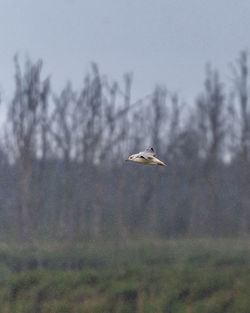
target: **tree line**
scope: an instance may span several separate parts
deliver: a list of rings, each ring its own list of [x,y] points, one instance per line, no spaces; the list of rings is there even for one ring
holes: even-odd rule
[[[29,58],[24,65],[15,56],[15,91],[11,101],[2,103],[7,109],[7,116],[1,128],[0,157],[0,239],[14,238],[25,241],[43,240],[92,240],[111,239],[124,240],[141,236],[169,237],[190,236],[220,236],[247,235],[250,230],[250,118],[248,53],[243,51],[229,69],[231,80],[222,83],[218,70],[207,65],[203,89],[192,103],[186,103],[175,93],[162,86],[156,86],[151,94],[135,102],[131,102],[132,74],[125,74],[123,84],[112,82],[100,72],[98,66],[94,64],[83,80],[82,87],[76,91],[69,81],[60,93],[53,92],[50,79],[42,74],[43,61],[32,62]],[[128,155],[138,152],[152,145],[162,160],[167,164],[165,168],[124,163]]]

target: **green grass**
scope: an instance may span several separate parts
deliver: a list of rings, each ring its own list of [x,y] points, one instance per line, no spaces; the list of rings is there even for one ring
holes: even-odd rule
[[[126,243],[121,247],[109,243],[84,244],[73,247],[58,245],[42,245],[38,247],[24,247],[0,245],[0,313],[52,313],[56,312],[85,313],[210,313],[250,313],[250,240],[227,240],[194,240],[158,241],[144,242],[138,241]]]

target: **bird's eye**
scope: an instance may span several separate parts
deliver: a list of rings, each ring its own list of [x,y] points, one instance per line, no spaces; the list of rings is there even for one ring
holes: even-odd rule
[[[139,157],[145,159],[144,156],[141,156]]]

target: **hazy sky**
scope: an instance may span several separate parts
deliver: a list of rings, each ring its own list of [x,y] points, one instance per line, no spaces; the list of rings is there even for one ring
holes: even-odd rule
[[[128,72],[134,72],[133,94],[135,98],[142,97],[151,92],[156,83],[166,85],[170,90],[179,92],[182,98],[193,99],[202,88],[205,64],[210,62],[221,71],[223,80],[229,79],[228,65],[238,57],[239,51],[250,47],[250,0],[122,0],[0,0],[0,84],[5,99],[9,99],[12,93],[14,69],[13,64],[13,55],[18,51],[22,61],[27,54],[34,60],[40,58],[44,59],[44,75],[50,74],[54,89],[62,88],[69,78],[78,89],[91,61],[97,62],[102,73],[107,74],[110,79],[121,80],[123,73]]]

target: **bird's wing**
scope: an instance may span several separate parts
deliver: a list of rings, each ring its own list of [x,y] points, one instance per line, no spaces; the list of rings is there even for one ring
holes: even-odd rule
[[[144,152],[139,152],[136,156],[136,158],[140,158],[147,159],[148,158],[148,154],[147,154]]]
[[[151,156],[156,156],[156,154],[153,148],[151,147],[146,149],[145,148],[145,152],[144,150],[143,153]]]
[[[147,160],[151,160],[155,157],[155,153],[153,149],[154,148],[151,148],[144,151],[140,152],[139,152],[137,156],[138,158],[142,158]]]

